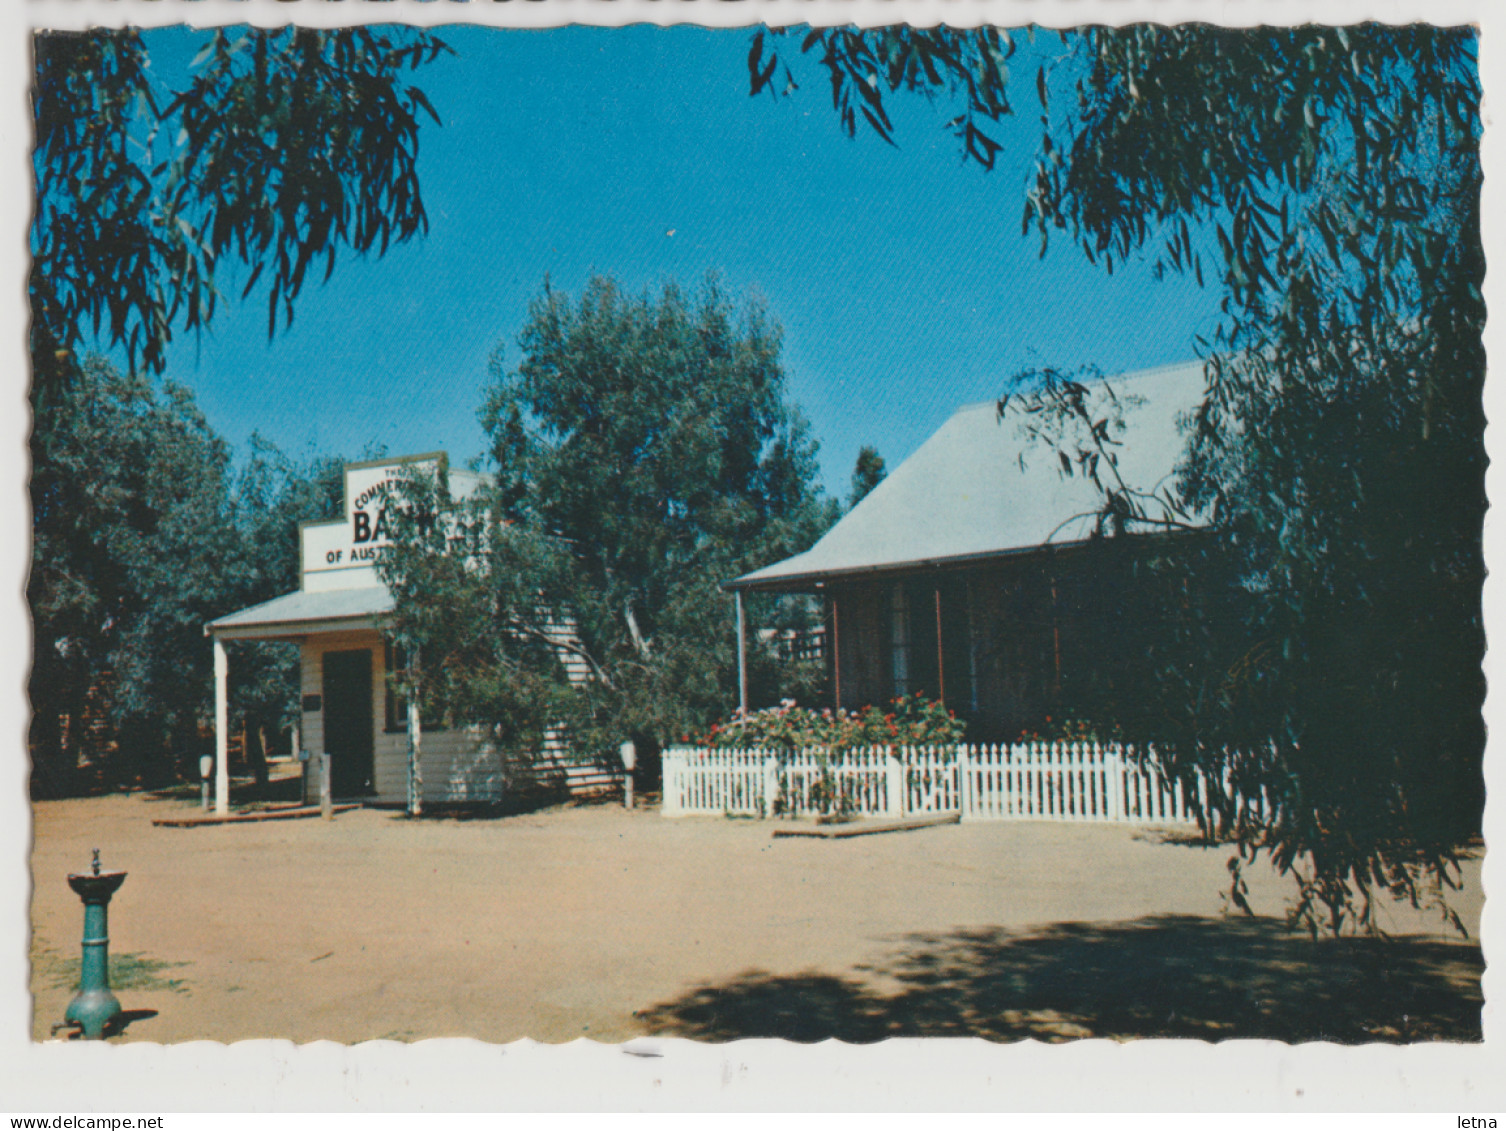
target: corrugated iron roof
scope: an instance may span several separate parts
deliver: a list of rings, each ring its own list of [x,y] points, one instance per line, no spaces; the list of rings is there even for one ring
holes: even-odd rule
[[[238,629],[268,626],[286,626],[293,628],[300,624],[379,616],[392,612],[395,602],[384,585],[323,591],[297,591],[225,616],[208,625],[209,632],[225,629]]]
[[[808,551],[728,582],[726,588],[791,588],[831,576],[969,560],[1076,542],[1088,538],[1104,499],[1082,474],[1064,475],[1052,443],[1028,436],[1021,414],[1010,412],[1001,421],[994,401],[960,407],[946,423]],[[1191,362],[1112,377],[1109,384],[1122,403],[1123,427],[1117,452],[1120,475],[1133,490],[1152,491],[1166,484],[1184,447],[1180,418],[1198,404],[1205,391],[1203,362]]]

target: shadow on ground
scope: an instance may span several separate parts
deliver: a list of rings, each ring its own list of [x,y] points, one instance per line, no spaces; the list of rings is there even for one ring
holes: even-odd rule
[[[557,788],[532,786],[506,789],[503,802],[493,804],[472,802],[448,804],[425,802],[423,819],[457,822],[493,821],[513,817],[538,815],[557,809],[588,808],[602,806],[621,807],[623,803],[621,789],[605,789],[593,793],[573,794],[563,786]],[[659,793],[653,792],[636,796],[634,807],[641,810],[655,810],[659,804]]]
[[[652,1033],[718,1041],[766,1036],[806,1042],[832,1038],[861,1043],[902,1036],[976,1036],[998,1041],[1091,1038],[1261,1038],[1292,1042],[1320,1040],[1344,1043],[1481,1040],[1483,954],[1475,942],[1411,938],[1319,938],[1293,934],[1277,919],[1160,916],[1113,923],[1060,923],[1042,931],[1014,932],[998,929],[903,937],[892,958],[842,977],[816,973],[785,975],[751,972],[725,984],[705,986],[636,1014]]]

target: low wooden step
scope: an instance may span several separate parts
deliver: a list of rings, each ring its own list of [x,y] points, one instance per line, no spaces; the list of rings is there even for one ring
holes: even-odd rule
[[[870,820],[862,819],[843,824],[836,824],[776,827],[772,833],[772,837],[808,837],[833,839],[911,830],[960,823],[960,811],[893,820]]]
[[[231,814],[222,816],[213,814],[188,817],[161,818],[152,820],[153,826],[180,828],[237,823],[246,823],[295,819],[319,816],[323,810],[316,805],[263,810]],[[343,803],[332,806],[332,813],[340,813],[361,808],[360,803]]]

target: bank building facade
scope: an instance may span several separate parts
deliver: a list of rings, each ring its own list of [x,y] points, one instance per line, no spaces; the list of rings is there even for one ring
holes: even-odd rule
[[[437,452],[347,464],[344,469],[343,514],[330,520],[301,525],[299,590],[218,619],[205,627],[214,649],[215,697],[215,808],[220,815],[229,812],[228,681],[236,641],[274,641],[296,644],[300,651],[299,746],[309,754],[305,802],[319,796],[321,754],[328,754],[333,798],[399,806],[408,802],[409,721],[406,702],[390,683],[402,660],[383,635],[395,603],[375,567],[387,538],[384,507],[408,475],[447,468],[446,454]],[[419,746],[423,804],[501,803],[508,772],[498,752],[474,728],[446,727],[425,717]],[[533,776],[548,775],[565,794],[614,787],[617,775],[597,766],[572,764],[553,748],[528,767]],[[449,491],[457,500],[481,487],[480,474],[448,468]]]

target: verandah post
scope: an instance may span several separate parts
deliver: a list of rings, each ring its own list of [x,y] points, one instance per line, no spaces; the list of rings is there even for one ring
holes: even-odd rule
[[[421,816],[422,796],[421,746],[422,738],[420,711],[418,701],[416,697],[409,707],[408,724],[408,759],[409,763],[408,786],[408,814],[413,817]]]
[[[734,594],[735,601],[738,653],[739,709],[742,714],[746,714],[749,706],[747,665],[746,660],[746,619],[742,591],[737,589]]]
[[[229,774],[228,765],[228,659],[223,641],[217,635],[213,640],[213,662],[215,693],[215,739],[216,765],[215,788],[215,811],[218,816],[228,815]]]

